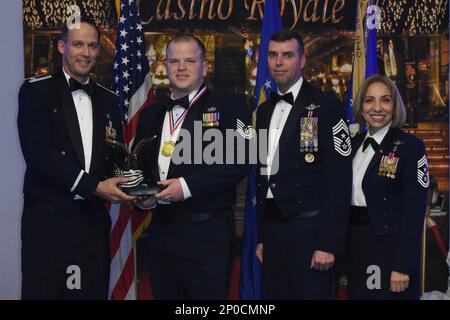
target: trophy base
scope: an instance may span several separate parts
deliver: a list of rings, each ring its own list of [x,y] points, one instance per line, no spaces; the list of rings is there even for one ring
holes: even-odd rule
[[[152,196],[158,193],[162,190],[162,187],[158,186],[154,186],[140,185],[142,186],[138,186],[130,188],[122,188],[123,191],[127,194],[131,196]]]

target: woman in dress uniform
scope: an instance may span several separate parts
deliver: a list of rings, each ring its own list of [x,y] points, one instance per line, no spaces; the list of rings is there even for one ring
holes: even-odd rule
[[[405,107],[396,86],[389,78],[379,75],[374,75],[364,81],[354,102],[353,115],[359,125],[367,127],[367,132],[354,137],[353,176],[350,224],[348,230],[347,246],[348,286],[350,299],[419,299],[419,293],[421,238],[426,208],[427,190],[429,183],[428,165],[423,142],[417,138],[400,130],[406,119]]]

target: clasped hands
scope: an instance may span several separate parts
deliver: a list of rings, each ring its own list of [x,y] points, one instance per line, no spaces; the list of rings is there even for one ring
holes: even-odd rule
[[[155,207],[157,201],[174,202],[182,201],[184,198],[182,187],[178,178],[171,179],[160,181],[156,183],[164,188],[162,191],[150,197],[146,196],[130,196],[120,189],[119,184],[128,182],[130,178],[124,177],[115,177],[100,182],[97,186],[96,191],[96,195],[106,200],[114,203],[121,202],[134,205],[144,210],[147,210]]]
[[[157,182],[157,184],[163,187],[163,190],[153,196],[149,197],[140,197],[133,201],[133,205],[134,205],[143,210],[148,210],[153,209],[156,205],[158,201],[171,202],[176,202],[184,200],[184,196],[181,184],[178,178],[173,178],[175,179],[170,179]]]
[[[326,271],[330,269],[333,265],[335,260],[335,258],[334,254],[325,252],[324,251],[316,250],[313,254],[311,261],[310,268],[313,269],[320,271]],[[260,262],[263,263],[263,244],[259,243],[256,248],[255,253],[255,254]]]

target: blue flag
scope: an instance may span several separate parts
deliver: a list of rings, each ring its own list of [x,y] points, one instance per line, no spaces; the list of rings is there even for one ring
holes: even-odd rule
[[[356,21],[355,47],[354,52],[354,58],[352,72],[352,77],[349,82],[347,109],[347,122],[351,124],[355,123],[352,113],[353,100],[357,93],[364,79],[378,72],[377,61],[376,34],[376,12],[373,8],[375,1],[373,0],[362,0],[357,2]]]
[[[247,180],[247,187],[246,200],[244,214],[244,229],[241,259],[240,286],[240,298],[247,300],[263,299],[262,280],[262,266],[255,254],[257,242],[257,230],[256,193],[256,176],[255,167],[253,166]],[[282,28],[281,18],[277,0],[266,0],[265,4],[261,30],[260,43],[255,92],[255,101],[253,111],[260,105],[270,96],[270,92],[276,90],[276,85],[270,76],[267,65],[267,53],[269,41],[271,36]]]

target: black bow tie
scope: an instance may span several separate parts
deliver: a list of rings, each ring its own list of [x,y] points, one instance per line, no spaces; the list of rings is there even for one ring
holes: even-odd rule
[[[170,111],[176,106],[180,106],[186,109],[189,107],[189,97],[188,95],[184,97],[176,100],[174,100],[169,97],[167,97],[165,102],[164,105],[167,109],[169,111]]]
[[[280,95],[276,92],[271,92],[271,98],[273,105],[275,105],[281,100],[283,100],[288,103],[292,105],[294,101],[293,94],[290,92],[284,95]]]
[[[94,88],[91,81],[88,83],[83,85],[83,84],[72,78],[69,79],[69,84],[71,92],[74,91],[79,90],[83,90],[90,96],[92,96],[94,92]]]
[[[363,152],[365,151],[369,144],[372,145],[373,150],[376,152],[379,146],[379,145],[373,138],[369,137],[367,138],[366,138],[363,144]]]

